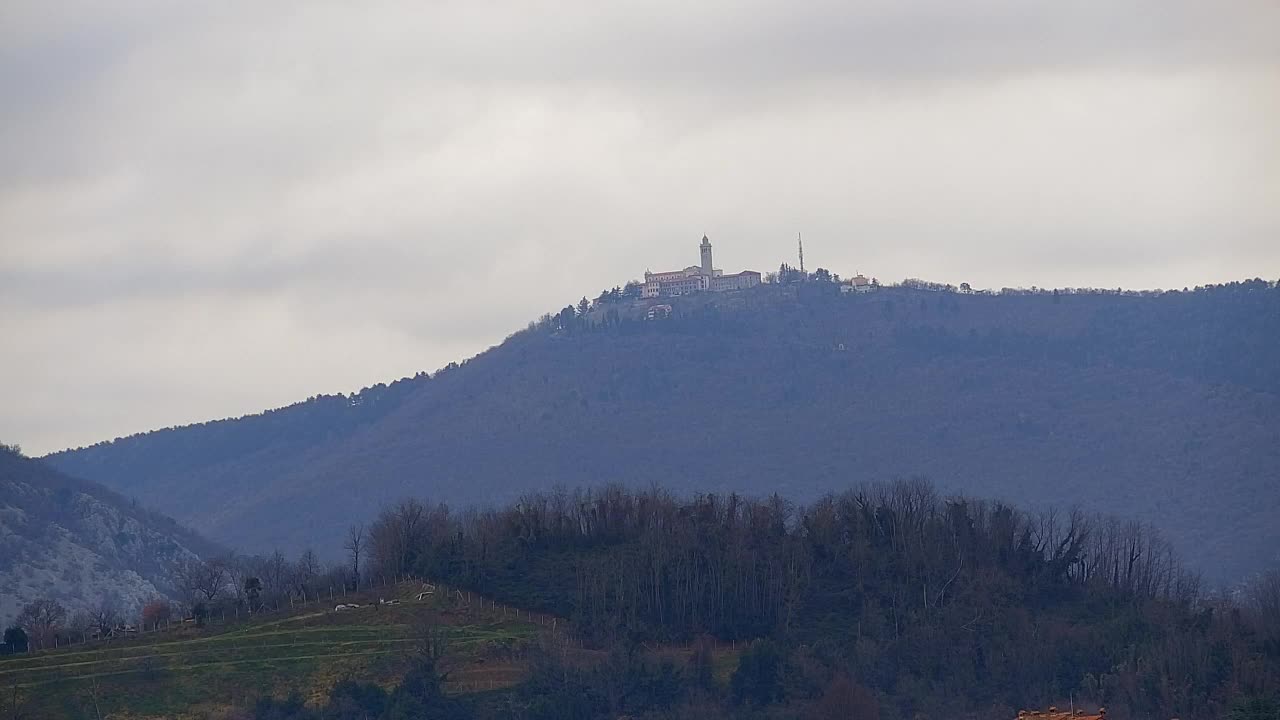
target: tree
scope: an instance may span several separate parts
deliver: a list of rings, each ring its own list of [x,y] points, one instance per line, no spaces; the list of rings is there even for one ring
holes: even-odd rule
[[[570,305],[561,310],[558,316],[558,326],[560,330],[567,332],[571,331],[575,328],[576,311],[574,306]]]
[[[791,266],[786,263],[782,263],[777,273],[770,276],[777,282],[783,284],[797,283],[805,279],[804,274],[800,272],[797,268]]]
[[[370,550],[373,560],[380,572],[390,575],[397,575],[415,570],[425,539],[427,508],[422,502],[410,497],[381,512],[369,532]]]
[[[250,612],[257,612],[261,607],[262,582],[257,576],[251,576],[244,579],[243,591],[247,601]]]
[[[703,635],[698,638],[693,647],[693,652],[689,661],[688,672],[694,684],[705,690],[711,690],[715,687],[714,672],[714,639],[709,636]]]
[[[171,616],[171,608],[168,600],[157,598],[147,602],[143,607],[141,613],[141,617],[144,627],[149,626],[154,628],[159,623],[169,620]]]
[[[410,625],[410,635],[415,641],[414,651],[422,658],[432,662],[440,661],[447,652],[449,637],[448,628],[440,623],[434,615],[418,615]]]
[[[590,309],[591,303],[584,295],[577,305],[577,312],[578,316],[585,316]]]
[[[415,720],[419,718],[459,718],[464,717],[458,702],[445,695],[442,682],[443,678],[437,669],[435,660],[419,655],[399,686],[391,694],[385,715],[390,720]]]
[[[217,558],[208,561],[197,558],[190,558],[178,564],[173,573],[175,583],[189,606],[194,606],[198,601],[213,602],[224,590],[230,577],[227,561]]]
[[[623,288],[621,294],[622,297],[630,299],[636,299],[641,297],[643,289],[643,284],[638,281],[633,280],[627,282]]]
[[[755,640],[739,659],[739,665],[731,677],[731,689],[736,702],[752,702],[764,705],[774,702],[782,697],[782,656],[776,645],[770,639]]]
[[[286,590],[285,585],[287,581],[288,567],[288,561],[280,550],[276,549],[266,561],[261,575],[266,591],[272,595],[278,597]]]
[[[254,706],[253,713],[254,720],[312,720],[317,717],[316,713],[306,707],[304,699],[298,691],[294,690],[285,700],[277,700],[272,697],[264,697],[259,699]]]
[[[1276,650],[1280,653],[1280,569],[1273,569],[1250,580],[1243,591],[1246,605],[1252,613],[1261,635],[1275,644]]]
[[[1232,708],[1229,716],[1230,720],[1280,720],[1280,703],[1266,698],[1247,698],[1239,701]]]
[[[91,611],[89,617],[92,627],[98,631],[100,637],[104,637],[120,623],[121,617],[120,604],[118,595],[112,594],[106,594],[99,602],[96,608]]]
[[[67,616],[67,610],[54,600],[43,598],[33,601],[25,606],[17,619],[17,624],[24,628],[28,633],[29,637],[36,640],[38,645],[42,647],[53,642],[53,637]]]
[[[820,720],[879,720],[879,707],[875,697],[868,689],[851,681],[845,673],[836,673],[818,701],[814,717]]]
[[[8,720],[23,720],[30,717],[27,713],[33,696],[28,692],[19,691],[19,675],[15,673],[10,677],[9,689],[5,694],[4,709],[8,712],[3,716]]]
[[[101,708],[101,688],[99,684],[97,676],[90,676],[86,691],[86,697],[84,700],[84,714],[92,717],[96,720],[102,720],[103,716]]]
[[[64,625],[64,631],[72,637],[82,637],[91,630],[96,628],[96,624],[94,620],[93,616],[90,612],[81,610],[71,615],[69,620]]]
[[[23,653],[28,651],[29,647],[27,634],[21,626],[12,626],[5,630],[3,636],[3,648],[6,653]]]
[[[348,679],[337,684],[330,693],[328,705],[321,716],[327,720],[363,720],[384,716],[389,696],[383,688],[373,683],[358,683]]]
[[[312,549],[308,548],[301,555],[296,566],[295,577],[295,583],[298,591],[304,599],[311,596],[315,581],[320,572],[320,565],[318,557]]]
[[[350,526],[344,547],[350,554],[351,558],[352,588],[358,591],[360,586],[360,566],[362,553],[365,547],[365,525],[361,523]]]

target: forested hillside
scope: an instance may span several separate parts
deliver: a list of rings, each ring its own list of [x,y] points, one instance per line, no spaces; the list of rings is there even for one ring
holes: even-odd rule
[[[373,520],[334,532],[349,550],[343,562],[317,574],[311,553],[292,563],[277,555],[212,560],[226,570],[189,609],[206,620],[159,634],[0,661],[0,682],[17,689],[23,717],[57,720],[86,716],[203,717],[245,720],[498,720],[898,720],[936,718],[1015,720],[1020,708],[1076,708],[1103,720],[1162,718],[1272,720],[1280,710],[1280,568],[1254,578],[1228,595],[1204,590],[1156,531],[1128,519],[1052,508],[1030,511],[990,500],[942,495],[926,481],[867,484],[799,506],[782,498],[693,493],[682,499],[657,486],[638,491],[616,486],[526,494],[508,506],[476,511],[407,497],[383,508]]]
[[[275,546],[294,552],[311,543],[330,555],[339,549],[320,537],[409,493],[461,504],[508,501],[531,489],[616,482],[643,487],[657,481],[675,490],[774,492],[801,501],[863,481],[926,475],[943,489],[1033,505],[1051,504],[1122,513],[1157,525],[1190,563],[1214,579],[1230,580],[1280,561],[1280,289],[1261,281],[1170,293],[1064,292],[965,294],[925,286],[884,288],[865,295],[841,295],[833,283],[817,281],[674,299],[671,318],[645,320],[645,305],[606,294],[583,314],[569,307],[461,365],[349,396],[325,397],[262,415],[140,435],[50,456],[50,463],[140,499],[226,544],[256,552]]]
[[[1032,513],[1005,504],[958,497],[944,499],[925,481],[860,486],[800,508],[776,496],[756,499],[702,493],[683,501],[658,488],[636,492],[617,487],[525,495],[514,506],[481,513],[460,513],[408,499],[384,510],[369,531],[367,567],[383,574],[413,572],[573,619],[573,630],[612,652],[607,661],[574,667],[553,653],[538,664],[509,717],[547,718],[660,717],[862,718],[959,717],[1014,718],[1017,709],[1075,702],[1078,707],[1108,706],[1111,717],[1222,717],[1247,698],[1268,700],[1280,692],[1280,571],[1251,583],[1235,600],[1205,594],[1156,531],[1124,519],[1052,509]],[[710,637],[746,646],[726,688],[711,677]],[[666,669],[646,661],[640,649],[703,638],[686,666]]]
[[[59,603],[66,612],[89,611],[122,617],[137,610],[147,600],[176,595],[174,574],[186,561],[218,552],[216,547],[168,518],[147,510],[95,483],[71,478],[38,461],[25,458],[12,448],[0,446],[0,623],[10,622],[29,601],[49,600]]]

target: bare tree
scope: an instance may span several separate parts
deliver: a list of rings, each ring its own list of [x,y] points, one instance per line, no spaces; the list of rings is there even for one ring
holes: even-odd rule
[[[100,700],[101,696],[101,689],[97,677],[94,676],[89,679],[89,684],[87,690],[86,714],[92,713],[92,717],[96,720],[102,720],[103,717]]]
[[[40,598],[26,605],[17,619],[18,625],[26,629],[31,636],[36,639],[41,647],[50,644],[54,635],[68,615],[66,609],[54,600],[45,598]]]
[[[301,555],[295,568],[294,578],[297,592],[305,598],[311,596],[314,582],[320,572],[320,565],[318,557],[312,549],[306,549]]]
[[[360,582],[360,562],[365,543],[365,525],[361,523],[350,526],[348,530],[347,538],[344,548],[351,554],[351,570],[354,590],[359,590]]]
[[[424,615],[417,616],[410,625],[410,633],[415,642],[415,650],[421,657],[434,661],[438,661],[446,654],[449,644],[449,628],[441,623],[434,613],[429,613]]]
[[[109,593],[100,600],[97,606],[88,614],[92,627],[96,629],[101,636],[105,636],[120,623],[121,615],[119,596],[113,593]]]
[[[281,551],[276,549],[266,561],[261,574],[268,593],[278,596],[286,590],[288,563]]]
[[[175,583],[189,605],[194,606],[198,601],[210,602],[216,599],[225,589],[230,577],[228,564],[224,559],[216,558],[209,560],[191,558],[176,567],[173,574]]]
[[[28,712],[30,698],[28,694],[20,691],[18,683],[18,677],[15,673],[10,681],[10,688],[4,703],[7,713],[6,720],[24,720],[29,717]]]
[[[370,551],[381,572],[389,574],[401,574],[413,568],[426,539],[427,507],[418,500],[410,498],[401,501],[382,512],[369,531]]]
[[[1245,603],[1253,615],[1259,631],[1266,638],[1280,648],[1280,569],[1274,569],[1252,579],[1245,588]]]

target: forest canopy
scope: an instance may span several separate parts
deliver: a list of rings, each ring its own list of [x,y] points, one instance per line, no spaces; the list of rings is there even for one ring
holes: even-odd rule
[[[506,602],[569,617],[574,631],[606,650],[709,637],[745,643],[768,641],[745,667],[767,664],[779,683],[762,690],[743,680],[736,693],[759,693],[762,703],[818,701],[833,678],[850,678],[879,697],[889,717],[935,716],[992,708],[1046,707],[1067,698],[1110,708],[1114,717],[1222,716],[1239,696],[1265,697],[1280,690],[1280,593],[1271,574],[1234,599],[1205,593],[1154,529],[1129,521],[1070,510],[1027,512],[1003,503],[941,495],[926,481],[868,485],[799,507],[776,495],[757,499],[711,493],[682,498],[659,489],[638,492],[620,487],[529,494],[505,509],[455,512],[446,505],[406,499],[384,509],[369,531],[367,570],[376,573],[412,573],[462,586]],[[812,673],[808,687],[793,674]]]

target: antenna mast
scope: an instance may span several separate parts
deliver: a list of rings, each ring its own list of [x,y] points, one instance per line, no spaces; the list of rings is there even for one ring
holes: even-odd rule
[[[805,272],[804,255],[802,238],[798,232],[799,265],[799,269],[803,275]]]

